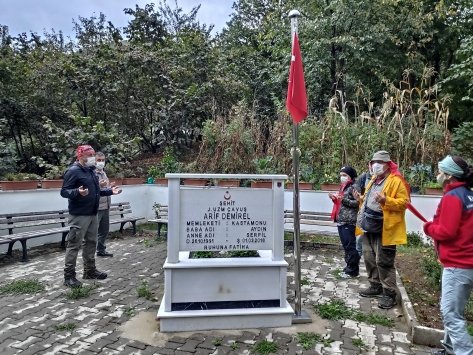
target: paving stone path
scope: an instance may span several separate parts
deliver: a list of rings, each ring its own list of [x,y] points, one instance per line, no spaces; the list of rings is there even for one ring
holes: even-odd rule
[[[313,313],[313,305],[341,299],[349,306],[366,313],[371,311],[386,315],[396,320],[394,328],[372,325],[352,320],[326,321],[313,314],[314,323],[307,325],[296,325],[286,328],[221,331],[205,331],[193,333],[160,333],[155,317],[164,291],[164,278],[162,266],[166,256],[166,243],[150,245],[139,238],[128,236],[121,239],[110,241],[108,245],[115,257],[97,259],[98,268],[108,273],[110,278],[95,283],[96,287],[87,298],[71,300],[66,297],[68,290],[62,285],[63,277],[62,273],[64,253],[56,250],[42,255],[33,255],[29,263],[13,262],[0,265],[0,286],[18,279],[37,279],[46,285],[46,291],[32,295],[0,295],[0,354],[172,354],[176,355],[193,354],[252,354],[257,343],[265,339],[277,343],[277,354],[429,354],[430,348],[413,345],[408,338],[401,308],[397,307],[389,311],[377,309],[375,300],[357,297],[359,288],[368,285],[363,267],[360,279],[340,280],[336,273],[343,267],[343,258],[340,250],[328,249],[303,249],[302,262],[302,292],[303,308]],[[315,332],[332,341],[316,344],[312,349],[304,350],[297,340],[296,332]],[[137,296],[137,289],[143,281],[147,281],[155,299],[149,300]],[[291,266],[288,276],[289,300],[293,305],[293,274]],[[74,323],[74,330],[58,330],[57,326]],[[287,259],[291,262],[291,254],[287,253]],[[83,261],[79,257],[78,266]]]

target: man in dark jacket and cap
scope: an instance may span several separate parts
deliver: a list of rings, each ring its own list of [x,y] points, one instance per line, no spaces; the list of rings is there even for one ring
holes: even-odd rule
[[[65,279],[64,285],[70,287],[79,287],[83,284],[77,280],[75,271],[78,252],[82,244],[83,250],[82,254],[84,266],[84,270],[83,279],[103,279],[107,278],[107,274],[96,269],[95,262],[95,252],[97,240],[97,232],[98,228],[97,215],[100,196],[108,196],[121,193],[120,188],[101,189],[98,178],[95,173],[95,150],[89,145],[82,145],[76,149],[77,161],[65,172],[63,186],[60,193],[62,197],[68,198],[69,220],[70,231],[67,238],[64,274]]]

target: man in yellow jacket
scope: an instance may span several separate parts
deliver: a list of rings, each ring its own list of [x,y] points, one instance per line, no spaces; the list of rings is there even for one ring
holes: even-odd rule
[[[409,201],[409,187],[399,172],[395,163],[391,161],[389,153],[385,151],[379,151],[374,154],[370,164],[373,172],[373,176],[363,196],[358,196],[361,206],[358,218],[358,225],[365,233],[363,239],[363,255],[370,285],[367,289],[363,289],[358,293],[363,297],[381,297],[378,303],[378,308],[389,309],[396,305],[397,286],[394,262],[396,253],[396,246],[407,243],[405,216],[406,207]]]

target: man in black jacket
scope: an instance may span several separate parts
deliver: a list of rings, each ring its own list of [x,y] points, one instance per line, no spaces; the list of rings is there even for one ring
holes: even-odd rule
[[[82,244],[83,250],[82,254],[84,266],[84,270],[83,279],[103,279],[107,278],[107,274],[96,269],[95,262],[95,253],[98,227],[97,216],[100,196],[108,196],[122,192],[119,188],[100,189],[99,181],[94,171],[95,167],[95,150],[89,145],[82,145],[77,148],[76,152],[77,156],[77,161],[65,172],[61,196],[68,199],[69,219],[70,231],[67,238],[67,242],[64,273],[65,278],[64,285],[70,287],[79,287],[83,284],[77,280],[75,271],[78,252]]]

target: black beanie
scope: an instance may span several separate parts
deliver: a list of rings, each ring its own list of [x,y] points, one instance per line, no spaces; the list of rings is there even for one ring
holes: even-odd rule
[[[356,179],[357,175],[357,173],[355,169],[349,166],[345,166],[341,168],[340,172],[343,172],[350,176],[351,179],[354,180]]]

